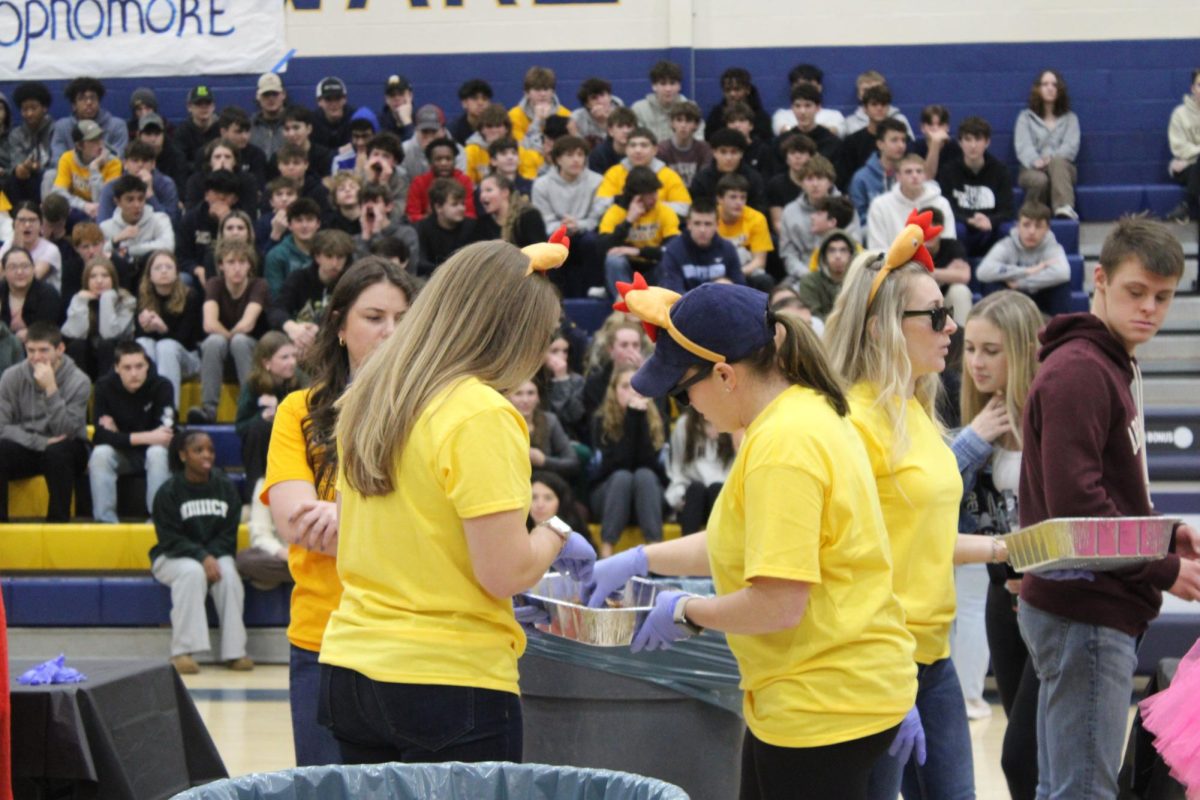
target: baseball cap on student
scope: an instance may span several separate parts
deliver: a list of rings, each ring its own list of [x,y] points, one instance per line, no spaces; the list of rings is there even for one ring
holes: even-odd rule
[[[164,123],[162,118],[159,114],[151,112],[146,114],[139,120],[138,127],[139,132],[144,131],[150,128],[155,128],[160,131],[164,130]]]
[[[103,136],[103,130],[98,123],[92,120],[80,120],[76,125],[74,131],[76,141],[83,142],[99,139]]]
[[[345,84],[339,77],[326,77],[319,82],[316,89],[316,99],[342,97],[347,96],[347,89]]]
[[[406,92],[412,90],[411,84],[406,77],[399,75],[390,75],[386,82],[384,90],[385,94],[389,94]]]
[[[440,130],[444,124],[445,120],[444,114],[438,106],[433,104],[427,104],[420,107],[414,117],[414,122],[416,130],[422,130],[426,131],[435,130]]]
[[[211,104],[216,101],[211,90],[207,85],[201,85],[193,87],[189,93],[187,100],[188,104],[202,104],[207,103]]]
[[[282,81],[278,75],[274,73],[265,73],[260,76],[257,83],[256,97],[260,97],[265,94],[272,93],[281,93],[283,89]]]

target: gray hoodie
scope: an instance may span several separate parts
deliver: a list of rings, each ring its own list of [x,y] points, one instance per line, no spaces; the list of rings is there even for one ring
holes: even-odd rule
[[[33,379],[33,369],[30,362],[23,361],[8,368],[0,377],[0,437],[35,451],[44,451],[49,438],[61,435],[73,438],[86,439],[86,416],[91,384],[86,374],[78,368],[70,357],[64,355],[55,373],[57,391],[49,398]]]
[[[603,206],[594,195],[602,180],[602,176],[586,168],[574,182],[568,182],[555,167],[533,181],[532,194],[532,203],[542,215],[547,231],[552,232],[559,227],[564,216],[571,216],[578,222],[580,231],[592,231],[597,227],[603,212]]]
[[[129,256],[136,258],[156,250],[163,249],[175,251],[175,238],[171,221],[166,214],[155,211],[147,204],[136,226],[138,231],[134,239],[127,239],[118,245],[113,244],[113,238],[129,226],[123,219],[121,209],[117,207],[111,218],[101,223],[100,227],[109,247],[126,247]]]
[[[1019,162],[1026,168],[1033,168],[1033,163],[1039,158],[1047,158],[1060,157],[1072,162],[1076,159],[1080,144],[1080,128],[1078,119],[1074,112],[1068,112],[1058,119],[1052,131],[1041,117],[1030,109],[1025,109],[1017,117],[1014,129],[1014,148]]]
[[[128,129],[124,120],[113,115],[102,108],[94,120],[104,131],[103,139],[106,145],[114,154],[123,154],[129,141]],[[63,154],[74,147],[73,131],[78,121],[73,114],[55,122],[51,139],[51,163],[56,165]]]
[[[844,118],[841,128],[841,138],[845,138],[869,125],[869,119],[863,106],[859,105],[852,113]],[[906,117],[898,108],[893,105],[888,108],[888,118],[894,119],[901,122],[905,125],[909,139],[915,139],[914,134],[910,124]]]
[[[529,121],[528,127],[519,145],[524,148],[542,152],[543,123],[536,119],[532,104],[527,96],[523,96],[517,107],[523,111]],[[551,115],[557,115],[560,108],[565,109],[564,105],[560,103],[559,99],[556,93],[551,96]]]
[[[815,211],[802,191],[797,198],[784,207],[780,223],[779,238],[779,252],[789,276],[799,277],[809,272],[810,264],[813,254],[821,242],[821,236],[811,231],[811,214]],[[857,241],[861,239],[861,224],[856,210],[849,224],[842,230]],[[840,194],[836,189],[831,189],[830,196],[836,196]]]
[[[31,130],[24,124],[15,124],[21,120],[18,115],[5,141],[0,147],[0,168],[7,172],[31,157],[44,169],[48,169],[52,172],[56,162],[51,162],[51,139],[53,128],[53,121],[48,114],[37,131]]]
[[[1009,235],[995,244],[976,268],[976,278],[982,282],[1004,282],[1016,280],[1016,289],[1031,294],[1065,283],[1070,279],[1070,266],[1064,249],[1057,241],[1053,231],[1047,231],[1046,236],[1036,248],[1027,249],[1021,244],[1018,228],[1014,227]],[[1046,260],[1050,266],[1033,275],[1026,275],[1026,269]]]
[[[571,118],[575,123],[578,136],[589,140],[602,141],[607,135],[607,127],[594,119],[585,107],[575,108],[571,113]],[[613,109],[625,106],[623,101],[614,95],[611,99]]]
[[[655,94],[651,91],[643,99],[635,102],[632,108],[641,126],[647,128],[653,132],[659,142],[671,137],[673,133],[670,124],[669,109],[660,103]],[[702,120],[693,137],[703,140],[705,127]],[[676,102],[683,102],[688,99],[681,93],[677,98]]]
[[[97,332],[100,337],[106,339],[123,339],[131,336],[134,326],[133,322],[136,309],[136,298],[125,290],[110,289],[100,295],[97,313]],[[90,325],[90,299],[81,293],[77,293],[71,299],[67,312],[66,319],[61,328],[64,336],[75,339],[81,339],[88,336]]]

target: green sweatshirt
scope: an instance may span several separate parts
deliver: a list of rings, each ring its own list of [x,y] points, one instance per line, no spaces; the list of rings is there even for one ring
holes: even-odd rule
[[[235,486],[220,469],[213,469],[208,482],[199,484],[189,482],[182,471],[175,473],[159,490],[154,499],[152,515],[158,542],[150,551],[151,562],[161,555],[173,558],[192,558],[201,562],[208,554],[217,557],[234,555],[237,547],[237,532],[241,517],[241,501]]]

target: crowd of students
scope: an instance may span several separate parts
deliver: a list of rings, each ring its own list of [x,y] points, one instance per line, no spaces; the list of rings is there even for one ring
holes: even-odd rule
[[[48,521],[65,522],[86,469],[95,520],[117,522],[117,479],[145,474],[145,508],[159,532],[153,574],[172,587],[173,656],[181,672],[199,669],[190,654],[208,649],[203,597],[212,592],[225,629],[219,654],[234,669],[247,669],[240,574],[262,587],[293,579],[293,721],[300,764],[337,760],[338,747],[318,719],[317,661],[326,620],[338,603],[335,401],[443,262],[470,243],[495,240],[526,247],[562,226],[573,239],[565,268],[551,274],[560,296],[618,297],[637,274],[679,294],[716,282],[759,288],[794,341],[778,365],[773,350],[747,384],[817,386],[813,398],[793,398],[742,442],[742,427],[672,405],[663,392],[639,393],[635,377],[656,350],[637,318],[616,312],[590,342],[557,307],[558,331],[519,382],[516,364],[495,364],[512,407],[502,414],[479,390],[463,393],[463,410],[519,416],[529,434],[526,470],[533,470],[530,526],[561,517],[575,531],[598,522],[600,556],[611,556],[627,524],[655,543],[672,515],[687,534],[703,531],[733,473],[737,496],[749,490],[734,461],[747,445],[760,458],[770,431],[787,431],[795,412],[835,411],[865,444],[882,527],[897,565],[896,610],[881,597],[871,614],[904,610],[915,647],[917,705],[926,719],[929,767],[899,763],[863,776],[877,795],[960,796],[970,779],[966,714],[981,697],[983,671],[968,633],[986,628],[1006,713],[1005,772],[1015,797],[1032,796],[1040,780],[1071,781],[1042,738],[1050,694],[1079,688],[1038,685],[1062,657],[1038,648],[1053,615],[1135,636],[1157,609],[1153,598],[1127,582],[1093,578],[1108,596],[1136,595],[1144,610],[1093,620],[1061,599],[1073,591],[1006,571],[994,540],[952,533],[1003,533],[1021,523],[1053,516],[1144,512],[1133,500],[1078,510],[1042,496],[1045,464],[1022,461],[1022,415],[1036,369],[1034,336],[1070,268],[1048,225],[1053,216],[1074,218],[1074,163],[1081,135],[1061,74],[1039,72],[1015,129],[1024,204],[1014,213],[1009,170],[990,154],[988,121],[970,116],[950,136],[950,111],[936,104],[922,110],[918,140],[878,72],[858,76],[859,107],[849,116],[823,106],[821,70],[804,64],[790,72],[792,106],[768,115],[747,71],[731,68],[721,76],[723,99],[707,114],[681,94],[681,68],[661,61],[650,71],[651,93],[627,108],[602,78],[584,81],[573,113],[560,103],[552,70],[531,68],[519,104],[505,110],[482,79],[462,85],[462,115],[451,122],[436,105],[414,106],[412,85],[400,75],[385,81],[383,108],[350,110],[340,78],[320,81],[316,111],[291,103],[277,74],[258,79],[255,114],[217,102],[206,84],[188,93],[188,119],[170,126],[149,89],[133,93],[128,123],[103,109],[104,85],[88,77],[67,84],[72,115],[52,122],[45,86],[21,83],[2,108],[0,250],[0,519],[7,519],[8,480],[41,473],[48,480]],[[1116,309],[1155,296],[1158,324],[1181,266],[1159,232],[1132,226],[1120,230],[1096,275],[1102,322],[1128,350],[1154,333]],[[249,494],[242,498],[217,468],[208,435],[178,426],[183,382],[200,377],[200,402],[185,414],[188,424],[213,423],[227,376],[238,382],[237,421]],[[1171,123],[1172,171],[1196,201],[1200,71]],[[916,211],[927,211],[929,274],[909,263],[887,282],[882,255]],[[363,655],[347,614],[333,645],[339,692],[353,691],[353,669],[389,671]],[[941,387],[962,382],[961,430],[948,450],[936,404]],[[1195,592],[1190,560],[1174,573],[1146,575],[1148,591]],[[655,571],[698,562],[694,544],[645,550]],[[945,382],[943,342],[965,325],[962,376]],[[1066,320],[1047,333],[1067,350],[1104,337]],[[358,471],[341,477],[367,498],[386,482],[351,450]],[[1054,401],[1033,403],[1039,437],[1058,435]],[[950,652],[956,605],[961,629],[964,701]],[[249,501],[253,547],[236,554],[236,524]],[[972,309],[971,276],[1007,287]],[[436,388],[390,373],[395,388],[425,401]],[[766,736],[745,763],[769,762],[771,741],[809,741],[789,735]],[[829,361],[788,360],[818,345],[810,332],[825,333]],[[393,555],[356,540],[352,558],[363,563]],[[965,593],[982,562],[990,562],[987,586]],[[509,692],[512,677],[501,669],[484,688]],[[671,393],[684,406],[703,369]],[[914,542],[930,530],[944,531],[933,551]],[[690,605],[718,628],[725,611]],[[1097,739],[1095,761],[1107,770],[1108,742]],[[1034,608],[1018,620],[1017,590]],[[375,514],[361,497],[353,514]],[[890,327],[864,334],[882,316]]]

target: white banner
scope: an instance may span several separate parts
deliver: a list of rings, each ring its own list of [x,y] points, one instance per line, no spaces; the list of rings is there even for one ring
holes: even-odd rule
[[[204,75],[266,72],[279,64],[287,50],[284,31],[284,4],[279,0],[0,0],[0,80],[67,79],[83,75],[98,77],[140,77],[164,75]]]

